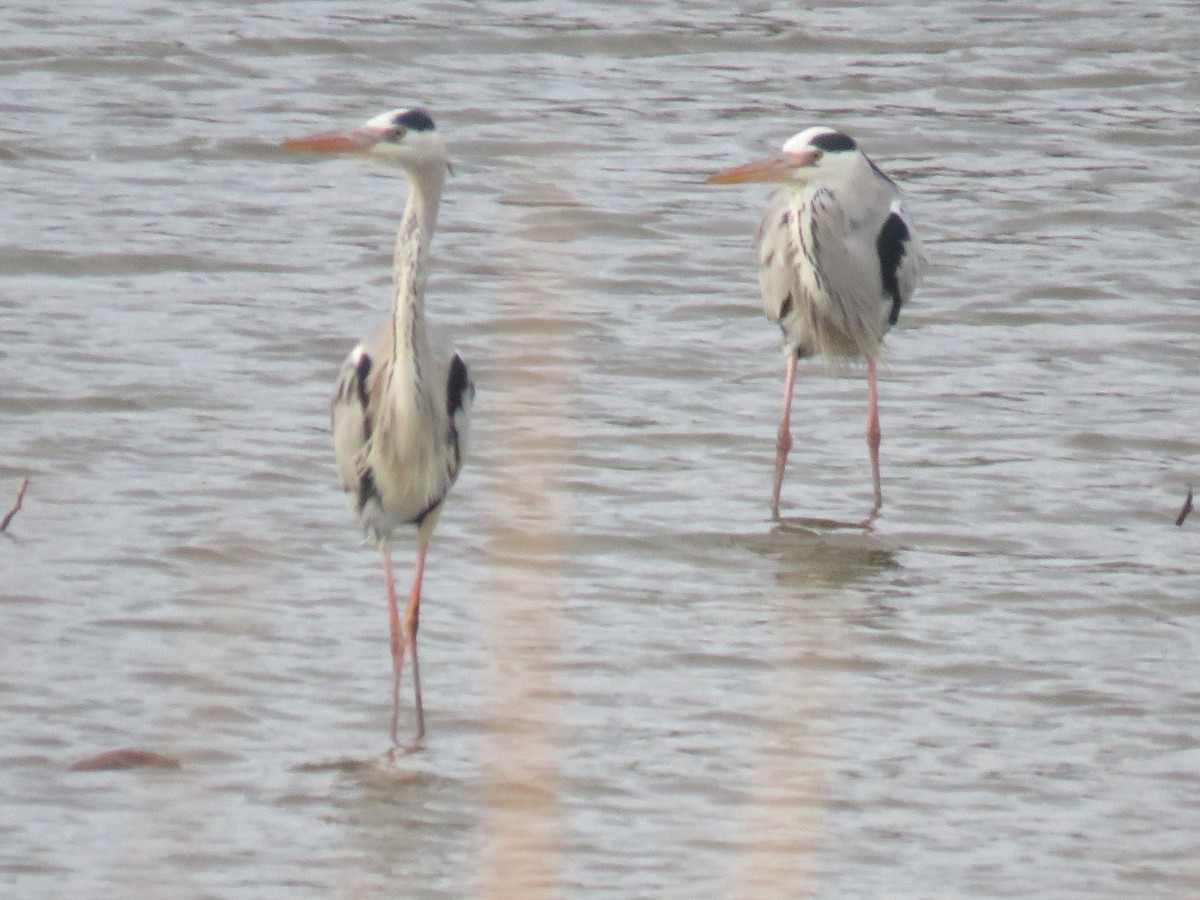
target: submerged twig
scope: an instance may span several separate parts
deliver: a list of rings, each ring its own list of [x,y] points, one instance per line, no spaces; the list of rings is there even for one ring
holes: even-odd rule
[[[4,532],[17,512],[21,509],[24,496],[29,483],[29,478],[25,478],[22,483],[18,491],[13,505],[0,522],[0,532]]]
[[[1186,499],[1180,512],[1175,522],[1176,526],[1182,526],[1187,517],[1193,508],[1193,488],[1189,487]]]

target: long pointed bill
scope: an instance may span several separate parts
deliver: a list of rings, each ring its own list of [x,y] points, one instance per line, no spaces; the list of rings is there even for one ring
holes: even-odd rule
[[[358,128],[353,130],[326,132],[306,137],[288,139],[282,145],[286,150],[321,153],[366,153],[380,141],[381,134],[370,129]]]
[[[798,153],[784,153],[718,172],[708,178],[707,182],[713,184],[729,184],[751,182],[779,182],[792,180],[796,169],[811,165],[816,159],[818,155],[817,151],[805,151]]]

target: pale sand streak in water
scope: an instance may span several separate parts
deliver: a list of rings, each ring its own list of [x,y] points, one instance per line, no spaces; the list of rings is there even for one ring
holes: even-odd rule
[[[560,896],[562,877],[559,744],[561,720],[553,671],[560,662],[554,648],[561,646],[559,611],[566,595],[562,568],[569,555],[570,524],[562,471],[574,447],[568,412],[575,389],[572,369],[562,366],[535,366],[516,352],[519,344],[506,343],[495,359],[496,378],[488,385],[484,399],[493,418],[508,423],[494,451],[494,485],[487,529],[488,566],[495,574],[480,606],[486,619],[489,662],[487,733],[484,755],[485,805],[482,815],[483,845],[480,862],[485,897],[534,899]],[[521,259],[515,243],[503,237],[497,242],[512,268],[498,284],[499,301],[520,317],[541,318],[545,310],[570,306],[575,262],[568,244],[548,245],[540,265]],[[560,198],[553,185],[553,173],[531,169],[522,180],[525,199],[541,206]],[[532,355],[553,350],[558,357],[570,353],[572,335],[564,324],[546,329]]]

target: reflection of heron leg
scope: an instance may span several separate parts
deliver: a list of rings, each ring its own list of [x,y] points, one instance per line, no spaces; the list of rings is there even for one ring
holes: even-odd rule
[[[381,542],[381,549],[387,597],[390,627],[390,646],[393,664],[393,689],[392,694],[393,704],[391,724],[391,735],[393,746],[398,744],[397,734],[399,710],[399,692],[404,659],[404,645],[401,639],[401,629],[394,583],[392,562],[389,545],[385,542]]]
[[[428,541],[421,538],[419,545],[415,567],[413,584],[404,622],[404,630],[411,652],[413,671],[414,694],[417,723],[416,743],[419,743],[425,734],[425,729],[417,650],[417,635],[419,624],[419,611],[421,588]]]
[[[879,450],[881,439],[881,431],[878,412],[878,397],[876,364],[874,358],[867,358],[868,382],[868,419],[866,433],[866,437],[871,459],[874,493],[874,514],[882,507],[882,499],[881,480],[879,462]]]
[[[787,456],[792,446],[792,439],[790,433],[790,413],[794,383],[798,358],[794,353],[789,356],[786,373],[783,409],[777,439],[777,452],[775,470],[774,486],[771,503],[772,518],[778,519],[780,496]]]

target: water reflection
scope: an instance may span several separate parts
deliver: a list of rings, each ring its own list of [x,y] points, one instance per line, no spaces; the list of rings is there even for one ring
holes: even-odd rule
[[[837,722],[845,712],[842,698],[859,656],[851,636],[865,600],[859,588],[898,566],[895,543],[852,524],[823,519],[795,518],[775,522],[769,532],[741,538],[738,543],[770,562],[779,591],[764,603],[769,641],[765,659],[768,669],[755,712],[756,738],[750,757],[750,776],[744,801],[741,856],[735,869],[737,897],[803,895],[815,891],[820,857],[829,851],[826,822],[837,756]]]
[[[895,539],[871,533],[854,524],[825,519],[799,517],[778,520],[769,531],[761,534],[737,536],[735,542],[772,562],[776,581],[786,588],[810,588],[818,592],[849,586],[898,567],[897,557],[900,550]]]

